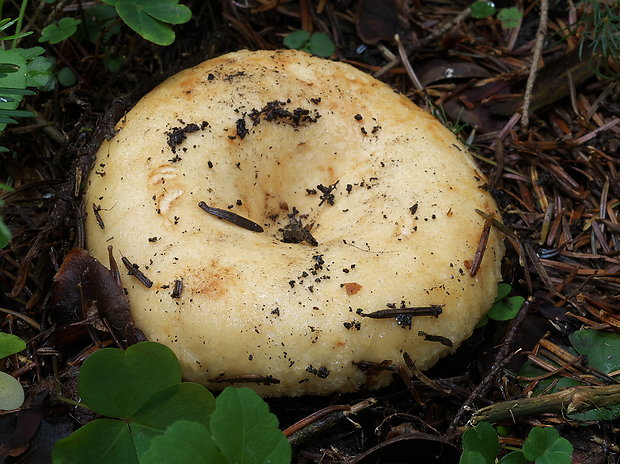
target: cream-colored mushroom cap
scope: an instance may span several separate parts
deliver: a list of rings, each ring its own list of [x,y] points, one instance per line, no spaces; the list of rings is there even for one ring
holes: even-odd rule
[[[378,387],[390,383],[392,372],[367,371],[367,362],[401,364],[406,351],[420,369],[427,369],[466,339],[495,298],[504,246],[497,231],[492,227],[479,271],[472,277],[470,271],[486,221],[475,209],[499,216],[485,180],[462,143],[436,120],[398,92],[353,67],[295,51],[242,51],[215,58],[171,77],[145,96],[117,125],[115,136],[102,144],[87,184],[87,248],[101,261],[107,262],[108,244],[136,271],[122,276],[135,322],[150,340],[168,345],[179,357],[185,378],[218,390],[229,385],[247,385],[266,396],[325,394]]]

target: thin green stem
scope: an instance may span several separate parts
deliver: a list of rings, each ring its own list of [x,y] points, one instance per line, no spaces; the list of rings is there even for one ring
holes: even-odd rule
[[[90,411],[90,408],[89,408],[83,403],[67,398],[60,396],[58,398],[60,401],[70,405],[83,408]]]
[[[18,20],[16,24],[16,25],[15,35],[18,36],[20,34],[24,17],[25,17],[26,8],[28,3],[28,0],[22,0],[19,13]],[[17,45],[18,37],[17,37],[13,40],[11,48],[15,48]]]

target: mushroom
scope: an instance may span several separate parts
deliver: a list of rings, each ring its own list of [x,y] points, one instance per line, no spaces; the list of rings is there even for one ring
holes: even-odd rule
[[[347,64],[325,60],[297,51],[240,51],[215,58],[174,75],[146,95],[117,125],[115,135],[101,145],[86,190],[88,248],[97,259],[106,260],[110,243],[121,256],[129,272],[122,276],[136,325],[152,340],[168,345],[179,357],[185,378],[218,390],[229,385],[248,385],[264,396],[324,394],[384,386],[392,380],[391,372],[367,368],[376,364],[402,364],[405,351],[420,369],[429,368],[465,340],[495,299],[504,249],[500,234],[476,210],[500,217],[485,180],[467,150],[450,131],[399,92]],[[482,259],[479,244],[483,233],[488,236]]]

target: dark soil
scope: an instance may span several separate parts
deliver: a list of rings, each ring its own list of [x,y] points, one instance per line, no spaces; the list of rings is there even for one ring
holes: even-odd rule
[[[92,44],[76,36],[47,48],[61,66],[70,66],[78,78],[77,84],[28,97],[27,106],[39,115],[4,131],[2,144],[11,150],[0,155],[0,182],[11,182],[15,190],[1,194],[6,203],[1,213],[14,235],[8,247],[0,251],[0,321],[2,330],[26,339],[28,349],[3,361],[0,367],[20,380],[28,396],[21,411],[0,412],[0,452],[8,457],[1,462],[49,463],[51,445],[94,417],[60,401],[58,397],[76,398],[76,377],[82,360],[99,347],[117,345],[107,328],[73,324],[83,318],[79,305],[74,311],[56,312],[51,296],[52,279],[71,249],[84,246],[81,188],[99,143],[112,132],[113,125],[138,99],[166,77],[209,58],[238,49],[282,49],[283,36],[294,29],[328,32],[337,46],[333,59],[345,61],[378,77],[439,117],[473,148],[502,211],[507,250],[503,269],[504,281],[528,301],[517,318],[506,322],[490,321],[453,354],[423,376],[404,366],[364,366],[393,370],[397,380],[385,390],[317,398],[287,398],[268,401],[283,429],[323,408],[331,408],[329,414],[294,433],[294,462],[459,462],[460,436],[475,410],[500,401],[525,398],[538,381],[518,381],[518,371],[528,357],[542,367],[598,386],[619,381],[594,379],[584,361],[553,356],[557,346],[569,346],[568,334],[583,327],[610,332],[620,332],[620,157],[620,109],[618,80],[605,78],[594,71],[597,61],[607,75],[619,75],[618,63],[611,61],[605,66],[589,50],[586,7],[592,3],[552,2],[549,10],[548,31],[531,100],[529,127],[519,119],[540,17],[540,3],[527,0],[518,3],[525,13],[519,27],[505,30],[496,18],[468,19],[441,30],[442,21],[453,19],[469,4],[445,1],[349,0],[283,2],[263,0],[189,2],[193,15],[191,22],[177,27],[175,44],[163,48],[145,41],[125,27],[107,43]],[[601,421],[577,423],[558,410],[500,422],[509,428],[503,444],[519,447],[532,425],[554,426],[575,446],[574,462],[606,463],[619,462],[617,423]],[[79,15],[84,5],[61,0],[54,4],[31,2],[24,27],[36,34],[23,40],[22,47],[35,45],[40,30],[54,18]],[[103,47],[123,58],[120,70],[110,73],[103,66]],[[5,17],[16,17],[19,4],[5,4]],[[400,54],[393,34],[398,33],[406,61],[389,58]],[[345,417],[343,410],[361,403],[359,412]],[[410,64],[424,89],[415,89]],[[299,240],[309,241],[300,225]],[[511,2],[497,2],[498,7],[515,5]]]

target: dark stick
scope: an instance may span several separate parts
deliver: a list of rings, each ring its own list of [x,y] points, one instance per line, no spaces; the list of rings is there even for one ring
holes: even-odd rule
[[[474,259],[470,271],[470,275],[472,278],[476,276],[481,265],[488,241],[489,236],[493,218],[493,213],[487,219],[486,217],[484,224],[482,232],[479,241],[478,247],[476,251]]]
[[[508,354],[518,330],[526,315],[533,300],[532,296],[528,298],[521,308],[519,313],[513,321],[503,344],[496,357],[496,359],[491,368],[481,382],[472,392],[465,402],[461,406],[447,430],[447,439],[451,438],[462,416],[467,412],[471,410],[471,404],[479,397],[485,394],[490,387],[492,382],[499,370],[519,351]]]
[[[432,305],[428,306],[415,307],[403,308],[393,308],[366,313],[360,312],[359,315],[365,317],[382,319],[380,318],[391,318],[399,316],[432,316],[437,318],[442,312],[442,305]]]
[[[228,222],[254,232],[263,232],[264,230],[262,226],[250,220],[230,211],[209,206],[203,201],[199,201],[198,206],[206,212]]]
[[[438,342],[448,347],[452,347],[453,345],[452,341],[448,338],[442,336],[429,334],[423,331],[419,331],[417,335],[424,337],[425,341]]]
[[[149,278],[145,276],[143,272],[138,269],[137,266],[130,262],[126,257],[122,257],[122,261],[128,271],[130,275],[132,275],[146,287],[151,289],[153,282]]]
[[[93,203],[93,210],[95,217],[96,220],[101,229],[105,229],[105,226],[100,214],[101,209],[102,209],[100,205],[95,205],[97,204]]]
[[[220,383],[256,383],[268,385],[275,384],[279,384],[280,380],[271,376],[267,376],[256,374],[250,374],[246,375],[229,377],[222,377],[212,380],[213,382]]]
[[[180,298],[183,288],[183,281],[179,279],[176,279],[174,283],[174,287],[172,292],[171,295],[172,298]]]

